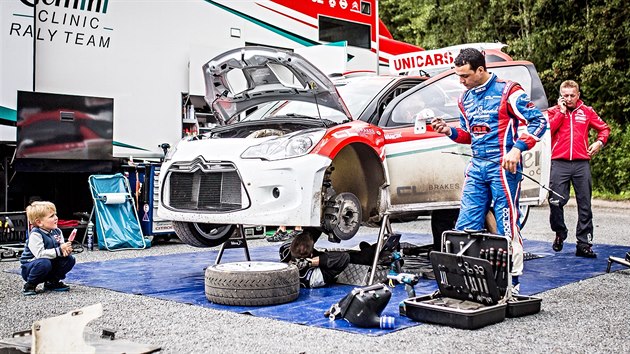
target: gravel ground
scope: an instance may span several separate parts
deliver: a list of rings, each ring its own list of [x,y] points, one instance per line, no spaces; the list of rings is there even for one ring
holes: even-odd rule
[[[299,325],[263,318],[237,314],[140,296],[74,285],[69,293],[47,293],[25,298],[21,293],[22,278],[4,271],[19,267],[18,262],[0,262],[0,301],[3,311],[0,321],[0,338],[10,337],[13,332],[26,329],[36,320],[61,314],[96,303],[103,303],[104,315],[88,324],[95,332],[107,327],[116,331],[116,338],[160,346],[165,353],[249,352],[272,353],[318,353],[403,352],[426,353],[459,352],[550,352],[565,353],[630,352],[630,320],[630,307],[627,302],[630,285],[630,270],[624,270],[592,278],[539,294],[543,298],[542,311],[537,315],[514,319],[473,331],[433,325],[421,325],[378,337],[373,337]],[[594,201],[595,251],[598,243],[630,245],[630,203],[615,203]],[[141,251],[108,252],[104,251],[85,252],[77,255],[78,262],[200,251],[205,251],[172,241]],[[548,226],[548,209],[544,207],[532,208],[526,227],[523,232],[525,238],[552,242],[553,238]],[[417,221],[392,224],[395,231],[429,233],[430,227],[428,219],[421,216]],[[577,210],[570,204],[566,209],[566,217],[570,230],[574,232]],[[251,240],[250,247],[269,245],[265,240]],[[363,227],[360,232],[377,233],[377,229]],[[572,252],[575,245],[567,244],[564,252]],[[601,258],[592,262],[607,262]]]

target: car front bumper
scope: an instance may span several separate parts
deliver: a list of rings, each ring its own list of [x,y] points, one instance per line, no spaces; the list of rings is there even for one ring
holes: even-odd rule
[[[168,220],[203,223],[222,224],[251,224],[262,225],[321,226],[322,184],[325,172],[331,163],[329,158],[314,153],[299,157],[275,161],[264,161],[257,159],[245,159],[235,158],[231,160],[208,161],[199,156],[189,161],[172,161],[164,164],[160,178],[160,197],[158,215]]]

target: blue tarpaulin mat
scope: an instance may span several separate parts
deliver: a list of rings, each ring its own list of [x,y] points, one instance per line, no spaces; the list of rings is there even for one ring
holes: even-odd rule
[[[204,271],[207,266],[214,264],[218,251],[208,251],[97,262],[77,263],[66,279],[68,283],[108,289],[121,292],[147,296],[221,310],[230,311],[306,325],[339,330],[368,335],[379,335],[421,324],[399,315],[399,302],[408,297],[402,285],[396,286],[392,291],[392,297],[383,314],[395,317],[396,324],[394,329],[368,329],[355,327],[344,320],[330,321],[322,314],[351,291],[355,286],[338,284],[318,289],[301,289],[298,300],[285,304],[270,306],[250,307],[230,306],[214,304],[206,299],[204,291]],[[524,274],[520,278],[522,295],[531,295],[605,273],[608,255],[624,255],[628,247],[597,244],[594,248],[599,258],[593,260],[574,256],[575,245],[565,243],[565,251],[558,253],[552,251],[550,242],[524,240],[525,251],[544,257],[526,261]],[[251,259],[257,261],[278,261],[279,243],[250,249]],[[403,234],[400,241],[420,245],[432,243],[431,235]],[[436,281],[423,279],[415,288],[418,296],[431,293],[437,289]],[[246,260],[242,249],[226,249],[221,263]],[[375,242],[377,235],[363,235],[354,238],[343,245],[348,248],[362,241]],[[329,248],[338,248],[339,244],[331,244],[320,239],[316,247]],[[614,263],[613,270],[625,268]],[[125,281],[132,278],[133,282]]]

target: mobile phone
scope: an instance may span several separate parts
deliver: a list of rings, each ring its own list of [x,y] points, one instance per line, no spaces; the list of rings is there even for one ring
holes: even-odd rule
[[[75,238],[77,233],[77,229],[75,228],[74,228],[71,233],[69,237],[68,238],[68,242],[73,242]]]

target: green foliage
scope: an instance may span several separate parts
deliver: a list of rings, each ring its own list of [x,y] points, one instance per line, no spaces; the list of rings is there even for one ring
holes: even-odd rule
[[[593,159],[594,188],[599,193],[630,193],[630,132],[627,126],[630,121],[630,23],[630,9],[625,0],[569,0],[560,2],[552,0],[521,0],[517,1],[499,0],[381,0],[379,4],[379,13],[395,38],[428,49],[434,49],[450,45],[478,42],[501,42],[509,45],[504,50],[515,59],[529,60],[536,65],[551,105],[556,103],[560,82],[571,78],[580,84],[581,98],[597,112],[612,128],[610,140],[603,153]]]
[[[612,120],[609,124],[611,132],[607,145],[592,159],[592,168],[593,184],[594,190],[603,193],[624,194],[630,196],[630,154],[627,153],[630,151],[630,126],[622,126]]]

